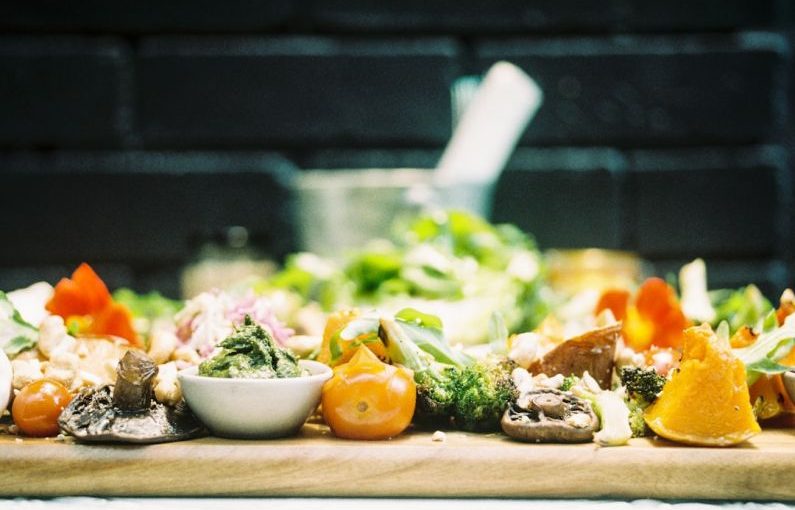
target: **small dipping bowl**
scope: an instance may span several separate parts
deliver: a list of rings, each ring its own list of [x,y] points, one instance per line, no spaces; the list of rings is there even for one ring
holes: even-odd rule
[[[790,400],[795,401],[795,370],[791,370],[782,374],[782,379],[786,390],[789,395]]]
[[[320,403],[322,384],[332,376],[332,370],[324,364],[308,360],[299,360],[299,366],[309,372],[308,376],[267,379],[219,378],[198,375],[198,366],[179,371],[178,377],[186,403],[198,418],[217,436],[233,438],[278,438],[296,434]]]

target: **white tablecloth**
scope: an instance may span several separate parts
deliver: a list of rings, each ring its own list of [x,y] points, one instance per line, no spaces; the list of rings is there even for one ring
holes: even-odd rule
[[[208,498],[111,498],[57,498],[48,500],[32,500],[28,499],[0,500],[0,508],[19,510],[47,509],[96,510],[102,509],[129,510],[153,510],[157,509],[180,510],[227,509],[242,510],[265,509],[306,510],[315,508],[325,510],[396,510],[400,509],[423,510],[449,509],[462,510],[566,510],[573,509],[610,510],[711,510],[715,509],[750,510],[774,510],[795,509],[795,505],[787,503],[701,502],[664,502],[653,500],[620,501],[566,500],[495,500],[473,499],[461,500],[439,499],[361,499],[289,498]]]

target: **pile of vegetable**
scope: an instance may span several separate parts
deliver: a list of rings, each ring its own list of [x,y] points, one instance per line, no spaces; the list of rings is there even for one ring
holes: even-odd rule
[[[682,268],[677,284],[653,276],[631,288],[609,288],[584,296],[556,296],[545,284],[543,259],[531,238],[510,225],[494,226],[477,217],[456,211],[422,216],[393,241],[375,241],[340,264],[303,253],[292,256],[282,271],[269,279],[200,294],[185,302],[119,288],[113,295],[91,266],[84,264],[54,286],[41,283],[0,296],[0,407],[11,405],[12,431],[29,436],[51,436],[65,432],[86,440],[149,442],[183,439],[203,432],[184,401],[176,372],[194,366],[202,377],[276,379],[306,377],[298,358],[312,358],[334,369],[323,387],[319,415],[336,437],[373,440],[395,437],[410,428],[506,434],[518,440],[534,442],[595,442],[606,447],[627,444],[632,438],[651,436],[688,444],[726,446],[741,443],[760,431],[760,422],[795,410],[780,376],[795,367],[795,294],[787,290],[775,310],[754,285],[735,290],[708,291],[704,261],[697,260]]]
[[[534,327],[548,312],[549,297],[544,285],[544,270],[542,257],[533,239],[512,225],[493,225],[479,217],[461,210],[421,215],[393,240],[375,240],[360,250],[353,252],[342,262],[327,260],[303,252],[288,258],[284,269],[274,277],[254,284],[254,288],[261,294],[289,293],[296,307],[313,306],[326,312],[349,306],[375,307],[393,313],[405,307],[413,307],[441,317],[448,329],[447,334],[456,343],[475,344],[487,341],[489,317],[498,312],[511,330],[523,330]],[[297,329],[303,329],[298,320]]]

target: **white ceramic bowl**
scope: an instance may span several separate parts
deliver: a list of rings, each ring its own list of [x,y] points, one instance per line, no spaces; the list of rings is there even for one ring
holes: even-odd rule
[[[241,379],[208,377],[198,375],[198,366],[179,371],[178,375],[185,401],[197,417],[216,435],[224,437],[245,438],[274,438],[296,434],[320,402],[322,384],[332,376],[332,370],[322,363],[300,359],[299,365],[310,372],[308,376],[276,379]]]
[[[791,370],[784,373],[782,377],[785,388],[787,391],[791,400],[795,402],[795,371]]]

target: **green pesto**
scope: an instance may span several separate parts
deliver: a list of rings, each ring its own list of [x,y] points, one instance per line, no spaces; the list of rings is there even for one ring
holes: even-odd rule
[[[253,321],[250,317],[246,316],[242,325],[236,329],[234,333],[219,343],[220,351],[199,365],[199,375],[222,378],[234,378],[265,379],[298,377],[304,374],[298,363],[297,357],[288,350],[277,346],[269,332]]]

